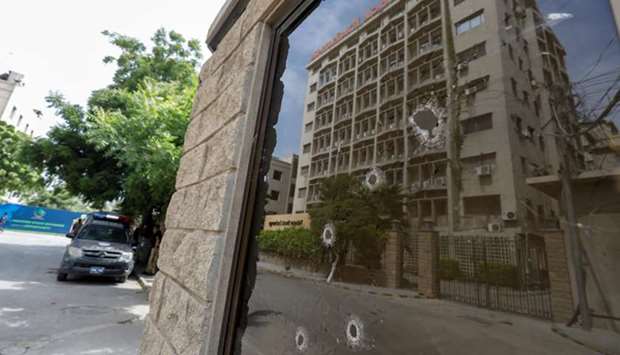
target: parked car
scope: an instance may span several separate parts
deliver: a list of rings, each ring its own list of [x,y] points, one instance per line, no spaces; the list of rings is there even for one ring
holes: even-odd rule
[[[69,276],[96,276],[113,278],[120,282],[125,282],[134,267],[134,249],[130,236],[130,219],[116,214],[104,212],[95,212],[87,215],[83,224],[75,235],[73,231],[65,235],[73,240],[67,247],[57,274],[57,281],[66,281]]]

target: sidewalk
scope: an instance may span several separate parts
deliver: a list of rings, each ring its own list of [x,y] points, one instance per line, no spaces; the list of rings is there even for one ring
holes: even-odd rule
[[[135,277],[137,281],[146,293],[148,298],[148,296],[149,292],[152,287],[154,281],[155,275],[149,275],[144,273],[145,266],[141,265],[136,265],[131,275]]]
[[[326,283],[326,276],[322,274],[308,272],[291,268],[287,269],[280,265],[259,261],[257,265],[258,267],[258,271],[265,271],[281,275],[287,277],[304,279],[320,283],[329,286],[371,295],[378,295],[387,297],[404,298],[424,298],[414,290],[387,288],[375,286],[332,281],[330,284]]]
[[[578,327],[568,327],[562,324],[554,324],[552,330],[558,334],[579,344],[595,350],[604,354],[615,355],[620,355],[620,334],[615,333],[604,329],[593,329],[590,331],[586,331]]]

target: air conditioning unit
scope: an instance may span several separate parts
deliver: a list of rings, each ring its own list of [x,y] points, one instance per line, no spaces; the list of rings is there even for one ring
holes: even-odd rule
[[[500,223],[489,223],[487,227],[488,231],[488,232],[497,233],[502,231],[502,227]]]
[[[475,171],[477,176],[488,176],[492,174],[492,170],[490,165],[482,165],[478,167],[476,167]]]
[[[436,185],[442,186],[446,186],[447,182],[447,178],[445,177],[438,177],[434,179],[436,180],[435,181]]]
[[[456,70],[460,72],[461,71],[463,71],[467,69],[468,67],[468,63],[459,63],[458,65],[457,63]]]
[[[517,216],[516,212],[512,211],[507,211],[503,213],[502,218],[505,221],[513,221],[517,220]]]
[[[426,189],[430,188],[432,184],[432,181],[431,180],[427,180],[423,182],[422,185],[423,188]]]

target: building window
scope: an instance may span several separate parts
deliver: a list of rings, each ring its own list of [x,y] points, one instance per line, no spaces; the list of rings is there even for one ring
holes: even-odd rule
[[[474,29],[478,27],[484,23],[484,15],[482,11],[481,11],[467,18],[456,23],[456,34],[459,35]]]
[[[509,56],[511,60],[514,60],[514,51],[512,45],[508,44],[508,48]]]
[[[276,170],[274,170],[273,173],[273,179],[277,181],[280,181],[282,177],[282,171]]]
[[[518,97],[518,92],[517,83],[515,79],[514,78],[510,78],[511,82],[512,94],[516,97]]]
[[[523,70],[523,61],[520,57],[518,60],[518,65],[520,70]]]
[[[303,145],[303,153],[310,153],[311,149],[311,145],[310,143]]]
[[[311,132],[313,127],[313,123],[312,122],[305,124],[305,128],[304,130],[306,133]]]
[[[271,190],[270,195],[269,193],[269,198],[274,201],[276,201],[280,198],[279,197],[280,192],[276,190]]]
[[[493,128],[492,116],[491,112],[486,114],[470,118],[463,121],[462,124],[463,133],[468,134],[480,131],[491,129]]]
[[[309,172],[309,168],[308,166],[305,166],[301,167],[301,173],[300,171],[301,176],[306,177],[307,177]]]
[[[457,63],[467,63],[475,60],[481,57],[486,55],[486,42],[481,42],[460,52],[456,55]]]
[[[528,92],[524,90],[522,93],[523,93],[523,98],[524,104],[528,106],[529,107],[530,105],[529,96]]]
[[[493,215],[497,216],[501,215],[501,200],[499,195],[491,195],[487,196],[483,196],[463,197],[464,213],[467,215],[476,215],[491,216]]]
[[[298,191],[297,197],[300,198],[305,198],[307,193],[307,188],[300,188]]]
[[[464,2],[466,0],[454,0],[454,6],[456,6]]]
[[[315,92],[317,88],[317,84],[315,83],[311,85],[310,88],[310,93],[311,93]]]
[[[312,102],[308,104],[307,107],[307,112],[309,112],[314,111],[315,105],[315,104],[316,103]]]

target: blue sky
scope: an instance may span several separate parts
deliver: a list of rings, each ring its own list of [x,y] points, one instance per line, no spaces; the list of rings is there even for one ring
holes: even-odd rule
[[[589,78],[606,73],[600,80],[593,80],[581,86],[581,91],[585,93],[589,104],[594,105],[612,82],[620,68],[620,45],[608,0],[538,0],[541,11],[546,15],[553,13],[571,13],[572,18],[550,24],[567,51],[567,64],[571,80],[576,81],[582,79],[586,73]],[[285,90],[280,117],[277,125],[278,141],[274,155],[284,157],[298,152],[299,148],[307,78],[306,66],[313,51],[321,46],[339,32],[345,29],[356,18],[361,17],[379,0],[325,0],[296,30],[290,37],[290,51],[284,76]],[[604,56],[596,66],[600,53],[605,52]],[[614,117],[617,124],[620,118],[617,112]],[[615,42],[606,50],[611,40]],[[601,108],[605,103],[597,105]]]

